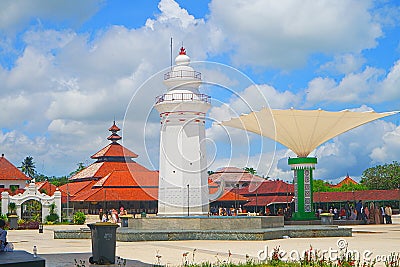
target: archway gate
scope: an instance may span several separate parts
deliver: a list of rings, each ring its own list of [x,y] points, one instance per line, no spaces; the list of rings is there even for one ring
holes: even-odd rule
[[[61,221],[61,192],[57,189],[53,196],[50,196],[39,192],[36,185],[33,180],[26,189],[24,193],[15,195],[11,197],[8,192],[1,192],[2,205],[1,210],[3,215],[8,213],[8,207],[11,202],[16,203],[16,212],[20,219],[22,216],[22,204],[29,200],[35,200],[41,203],[42,207],[42,222],[45,222],[46,216],[50,214],[50,207],[53,202],[55,205],[55,211],[59,217],[59,221]]]

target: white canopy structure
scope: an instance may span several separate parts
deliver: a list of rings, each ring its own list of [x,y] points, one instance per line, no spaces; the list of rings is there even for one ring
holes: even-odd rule
[[[279,110],[263,108],[262,110],[248,114],[222,122],[223,125],[241,129],[256,133],[274,140],[289,148],[299,157],[307,157],[315,148],[334,137],[359,126],[377,119],[398,113],[394,112],[377,113],[373,111],[361,112],[355,112],[347,110],[336,112],[332,112],[321,110],[298,110],[294,109],[284,110]]]

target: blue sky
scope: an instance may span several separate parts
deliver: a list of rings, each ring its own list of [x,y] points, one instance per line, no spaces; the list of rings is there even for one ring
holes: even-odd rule
[[[212,122],[224,120],[233,115],[259,109],[266,104],[273,108],[322,109],[333,111],[346,109],[385,111],[399,110],[400,90],[400,10],[397,1],[380,0],[376,1],[290,1],[240,0],[184,1],[163,0],[159,1],[58,1],[44,0],[22,1],[10,0],[0,2],[0,151],[17,166],[27,155],[34,156],[38,171],[47,175],[65,175],[74,170],[78,162],[91,163],[90,156],[107,144],[108,128],[115,117],[120,126],[124,125],[123,144],[140,155],[137,161],[152,169],[158,169],[159,122],[156,112],[152,109],[155,97],[165,91],[160,75],[170,62],[169,43],[173,36],[175,56],[183,42],[196,68],[202,72],[209,82],[216,82],[220,86],[208,85],[201,89],[213,98],[213,107],[208,114],[207,135],[209,139],[210,168],[214,170],[229,164],[239,167],[250,166],[267,176],[289,180],[292,174],[287,166],[287,156],[294,156],[283,146],[254,135],[246,135],[238,130],[225,130]],[[399,114],[366,125],[344,134],[322,145],[312,153],[320,159],[314,176],[327,180],[335,180],[348,174],[357,179],[367,167],[400,159]],[[248,107],[244,107],[243,100],[247,101]]]

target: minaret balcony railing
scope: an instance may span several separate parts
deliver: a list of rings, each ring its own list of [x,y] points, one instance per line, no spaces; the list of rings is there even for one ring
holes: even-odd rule
[[[164,80],[166,80],[174,78],[191,78],[199,80],[201,80],[201,73],[196,71],[178,70],[173,70],[175,71],[171,71],[164,74]]]
[[[187,93],[168,93],[156,97],[156,104],[158,104],[167,101],[200,101],[208,103],[211,103],[211,97],[207,95],[203,94]]]

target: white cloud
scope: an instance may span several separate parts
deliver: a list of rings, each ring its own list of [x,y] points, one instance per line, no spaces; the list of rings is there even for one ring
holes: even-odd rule
[[[400,98],[400,92],[399,88],[400,80],[400,60],[398,60],[391,69],[385,78],[382,82],[380,88],[376,90],[374,95],[373,98],[376,102],[389,101],[393,100],[398,101],[396,100]]]
[[[375,163],[381,164],[391,162],[398,159],[400,156],[400,126],[394,128],[391,124],[387,132],[383,136],[383,143],[378,147],[374,148],[370,154],[370,156]]]
[[[6,32],[8,34],[13,34],[17,31],[22,29],[32,20],[42,20],[65,21],[74,26],[81,24],[99,10],[101,6],[102,0],[89,0],[85,1],[75,0],[63,1],[41,0],[23,1],[25,0],[4,0],[0,2],[0,31]]]
[[[382,35],[380,24],[374,22],[369,10],[371,6],[371,1],[314,1],[310,0],[302,1],[269,1],[257,0],[250,3],[244,1],[216,0],[210,3],[211,12],[210,17],[210,23],[223,32],[227,43],[232,42],[236,50],[233,56],[234,63],[240,65],[256,65],[277,68],[296,67],[304,64],[309,56],[314,53],[336,54],[341,53],[358,53],[365,49],[376,47],[376,39]],[[233,45],[227,45],[229,49]]]
[[[375,91],[377,86],[379,86],[379,80],[382,70],[370,67],[366,67],[362,72],[354,73],[350,73],[345,76],[338,83],[332,78],[325,78],[319,77],[315,78],[308,83],[308,88],[304,90],[307,92],[306,101],[307,105],[312,105],[319,102],[331,103],[338,102],[350,103],[355,104],[370,103],[370,99],[368,97]]]
[[[368,66],[362,71],[347,73],[338,83],[335,79],[326,77],[319,77],[315,78],[308,83],[308,88],[304,89],[307,93],[306,98],[306,105],[310,106],[316,103],[340,103],[363,104],[372,104],[395,101],[400,97],[400,90],[398,90],[398,85],[400,82],[400,59],[392,67],[387,74],[383,69],[379,69]]]
[[[187,28],[190,24],[191,25],[198,23],[205,23],[202,19],[195,20],[194,16],[190,15],[187,11],[179,6],[179,4],[172,0],[161,0],[158,5],[161,12],[162,13],[158,15],[156,20],[150,19],[146,20],[146,26],[154,30],[154,25],[156,22],[163,23],[169,22],[172,20],[176,20],[179,25],[183,28]]]
[[[260,110],[264,107],[278,109],[282,109],[297,105],[300,101],[300,97],[289,91],[280,92],[270,85],[262,84],[264,85],[251,85],[243,90],[244,91],[236,92],[232,91],[229,103],[218,106],[212,107],[210,111],[209,116],[216,119],[218,121],[227,120],[234,116],[236,117],[242,114]]]
[[[383,163],[390,162],[397,159],[400,155],[398,151],[399,143],[395,138],[399,131],[392,123],[382,120],[378,120],[359,127],[358,127],[335,138],[331,141],[320,146],[314,151],[314,155],[318,158],[318,162],[315,173],[316,177],[326,180],[330,180],[345,176],[347,173],[351,176],[360,175],[366,169],[378,163]]]
[[[333,73],[346,74],[357,72],[363,65],[366,61],[366,59],[359,54],[354,54],[344,53],[346,54],[342,54],[334,56],[334,60],[326,63],[320,67],[321,70],[333,72]]]

